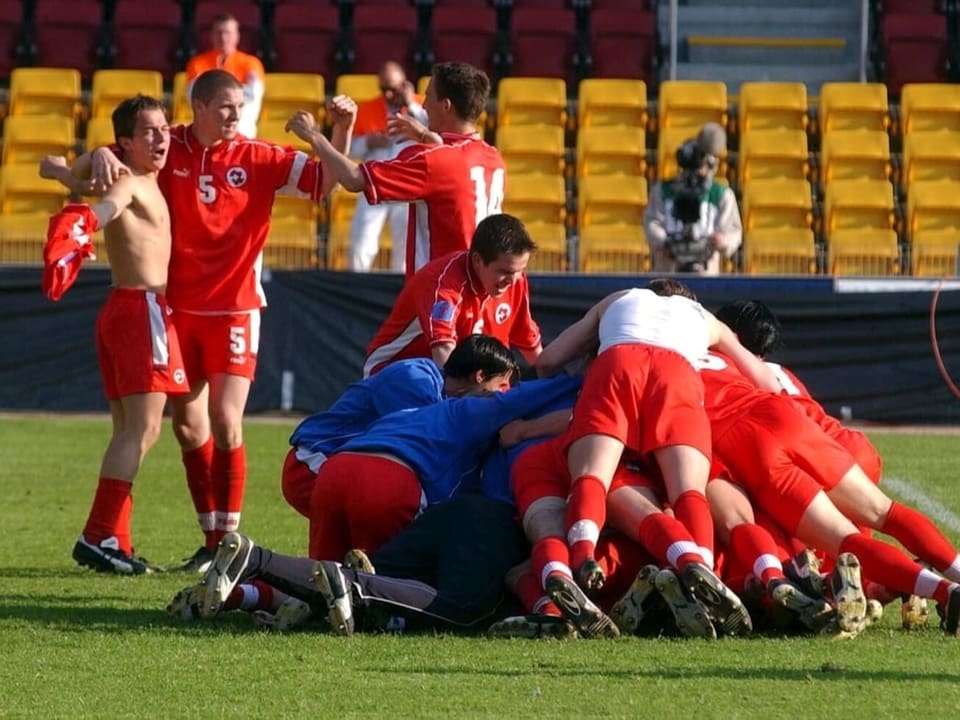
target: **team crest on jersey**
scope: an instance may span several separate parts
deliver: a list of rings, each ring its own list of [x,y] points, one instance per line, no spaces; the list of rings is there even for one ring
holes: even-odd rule
[[[235,166],[228,169],[226,175],[226,179],[229,185],[237,188],[243,186],[247,180],[247,174],[246,170],[239,166]]]
[[[507,303],[500,303],[495,310],[495,319],[498,324],[503,324],[510,318],[512,311],[511,306]]]
[[[183,369],[178,368],[174,370],[173,375],[174,382],[178,384],[184,384],[186,377]]]

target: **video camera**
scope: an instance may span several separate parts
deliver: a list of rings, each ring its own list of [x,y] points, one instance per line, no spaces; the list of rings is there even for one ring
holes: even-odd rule
[[[683,226],[680,231],[668,233],[666,240],[666,249],[677,263],[677,269],[681,272],[691,272],[704,269],[706,263],[714,251],[709,236],[699,236],[697,225],[700,219],[702,197],[707,193],[711,181],[710,177],[699,172],[706,164],[710,170],[716,170],[717,160],[716,156],[704,152],[696,140],[692,139],[683,143],[677,151],[676,157],[680,172],[672,183],[673,198],[672,217]]]

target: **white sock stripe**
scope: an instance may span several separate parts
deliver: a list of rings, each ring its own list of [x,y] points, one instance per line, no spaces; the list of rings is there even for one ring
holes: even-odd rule
[[[216,529],[216,515],[213,511],[208,513],[198,513],[197,518],[199,525],[204,532],[212,531]]]
[[[545,564],[540,576],[541,587],[545,586],[547,577],[552,573],[559,572],[572,578],[573,576],[572,571],[568,564],[557,561],[551,561]]]
[[[914,594],[927,598],[932,598],[942,578],[937,574],[924,568],[919,574],[916,579],[914,587]]]
[[[776,556],[768,553],[765,553],[756,558],[752,567],[753,574],[759,579],[762,575],[763,571],[773,568],[775,568],[782,571],[782,564]]]
[[[699,546],[695,542],[684,540],[672,543],[667,549],[666,554],[666,559],[669,565],[676,568],[676,561],[681,555],[688,554],[694,554],[700,556],[701,560],[703,559]]]
[[[229,512],[215,511],[215,530],[230,532],[237,530],[239,523],[241,514],[238,512]]]
[[[589,541],[595,545],[599,538],[599,526],[593,520],[587,519],[581,519],[574,523],[567,532],[567,541],[569,545],[582,541]]]
[[[699,551],[704,560],[704,562],[708,568],[713,569],[715,565],[715,558],[713,552],[709,549],[699,545]]]

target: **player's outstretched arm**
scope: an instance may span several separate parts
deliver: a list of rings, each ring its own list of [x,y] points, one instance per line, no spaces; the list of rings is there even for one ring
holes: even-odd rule
[[[108,190],[101,200],[90,206],[98,221],[98,227],[104,227],[115,219],[133,203],[137,182],[133,176],[127,174],[120,177]]]
[[[81,195],[90,194],[94,192],[93,182],[88,179],[84,179],[82,169],[71,168],[64,156],[51,156],[43,157],[39,166],[39,173],[42,178],[57,180],[73,193]],[[86,176],[89,177],[89,166],[87,166]]]
[[[619,291],[608,296],[588,310],[584,316],[563,331],[543,349],[533,365],[539,377],[550,377],[560,372],[566,364],[595,350],[599,340],[599,324],[601,316],[609,305],[627,291]]]
[[[355,192],[362,191],[366,185],[365,177],[357,165],[346,155],[331,144],[316,125],[313,115],[304,111],[297,111],[286,124],[286,131],[291,132],[311,145],[316,155],[320,158],[324,172],[323,189],[328,192],[338,181],[345,189]]]

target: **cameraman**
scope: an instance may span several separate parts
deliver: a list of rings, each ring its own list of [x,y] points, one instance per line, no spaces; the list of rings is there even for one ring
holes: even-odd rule
[[[726,135],[722,127],[715,123],[706,123],[696,138],[686,141],[677,151],[679,174],[674,178],[653,184],[644,217],[645,234],[652,254],[653,272],[693,272],[705,275],[718,275],[720,271],[720,254],[729,259],[742,243],[742,224],[733,190],[713,180],[721,157],[726,148]]]

